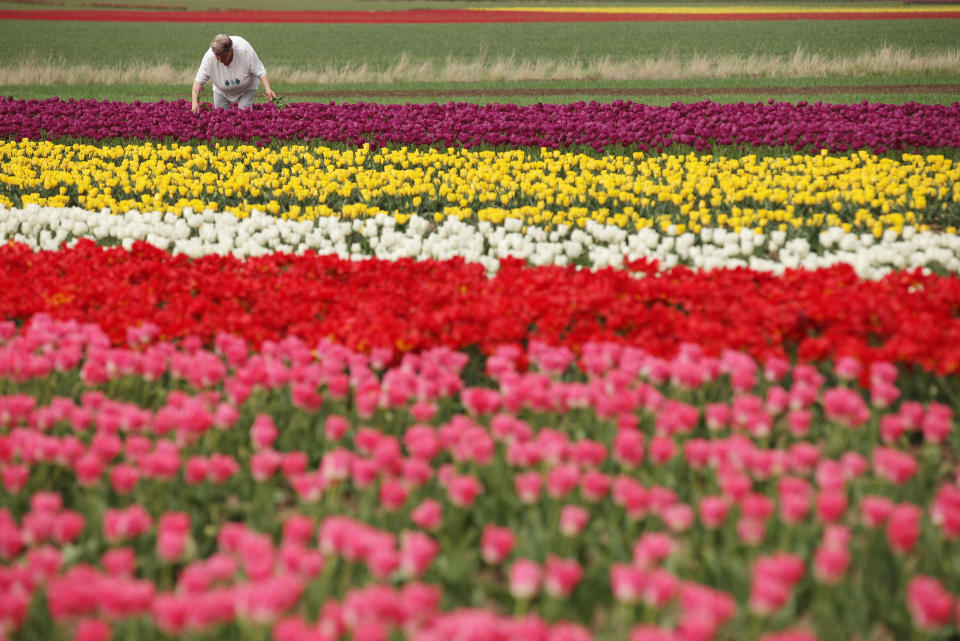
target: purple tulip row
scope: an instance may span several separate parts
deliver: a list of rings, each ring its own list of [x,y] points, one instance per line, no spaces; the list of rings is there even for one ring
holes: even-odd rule
[[[960,148],[960,105],[893,104],[755,103],[721,104],[708,101],[659,107],[630,102],[516,105],[512,104],[347,104],[295,103],[281,111],[268,104],[256,104],[251,112],[204,110],[198,115],[191,114],[187,101],[135,102],[131,103],[87,100],[22,100],[0,96],[0,139],[77,137],[99,140],[114,138],[196,140],[230,139],[253,143],[317,140],[356,145],[367,143],[474,147],[478,145],[566,147],[584,145],[600,150],[616,145],[656,151],[677,143],[703,152],[717,145],[753,145],[836,152],[865,149],[880,153],[892,150]]]

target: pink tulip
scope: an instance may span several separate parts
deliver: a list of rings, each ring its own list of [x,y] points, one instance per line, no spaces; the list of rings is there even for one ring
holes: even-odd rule
[[[676,455],[677,451],[677,446],[673,439],[667,436],[655,436],[650,440],[649,451],[650,461],[657,465],[661,465],[666,463]]]
[[[141,456],[139,462],[143,477],[164,481],[169,481],[176,477],[181,468],[181,460],[179,451],[176,445],[169,441],[163,440],[156,443],[154,450]]]
[[[692,507],[684,503],[678,503],[661,510],[660,516],[667,528],[673,532],[685,532],[691,528],[695,518],[695,514]]]
[[[673,574],[662,569],[655,569],[648,576],[643,591],[643,600],[647,605],[660,608],[664,607],[668,604],[679,594],[680,582]]]
[[[922,425],[925,412],[925,408],[920,402],[914,401],[905,401],[901,403],[899,410],[899,414],[906,430],[910,431],[920,429]]]
[[[553,556],[547,556],[544,568],[544,590],[551,596],[558,598],[567,598],[583,576],[583,568],[575,559],[565,559]]]
[[[822,455],[821,448],[811,443],[805,442],[799,442],[792,445],[789,450],[790,467],[794,472],[803,473],[809,473],[813,471],[820,460]]]
[[[580,473],[576,466],[569,464],[561,464],[551,469],[546,476],[546,489],[547,493],[551,498],[558,499],[564,498],[580,481]]]
[[[819,581],[832,584],[842,582],[851,564],[851,554],[847,548],[828,545],[821,545],[817,550],[814,556],[813,563],[814,574]]]
[[[509,577],[509,590],[511,595],[516,599],[520,600],[531,599],[539,590],[541,580],[543,576],[543,570],[540,565],[533,561],[528,559],[517,559],[510,567],[508,575]]]
[[[947,538],[952,539],[960,538],[960,488],[950,484],[944,484],[937,491],[930,509],[930,516],[931,522],[940,527]]]
[[[338,483],[347,480],[350,476],[352,462],[356,455],[352,452],[344,448],[337,448],[326,452],[323,457],[320,464],[320,472],[327,483]]]
[[[209,459],[201,456],[193,456],[186,461],[183,472],[184,480],[191,485],[196,485],[206,480],[209,474],[210,466]],[[111,471],[111,481],[113,481],[114,473],[119,465]]]
[[[88,487],[94,485],[100,480],[105,468],[104,464],[96,454],[89,452],[75,463],[74,468],[77,478],[78,483],[84,487]]]
[[[236,550],[239,556],[239,561],[247,577],[254,581],[263,580],[273,575],[276,566],[277,556],[272,540],[266,535],[250,531],[245,531],[238,538]]]
[[[494,565],[502,563],[510,554],[513,549],[515,541],[515,535],[511,529],[504,527],[498,527],[487,523],[484,527],[481,537],[481,555],[486,563]]]
[[[844,475],[848,480],[862,477],[870,469],[870,462],[862,455],[853,451],[849,451],[842,454],[840,458],[840,464]]]
[[[331,441],[338,441],[345,435],[349,428],[349,423],[345,417],[339,415],[331,414],[325,419],[324,426],[324,432],[325,438]]]
[[[427,534],[417,531],[404,531],[400,538],[400,551],[399,566],[401,571],[409,578],[417,578],[425,572],[439,551],[439,545]]]
[[[873,470],[879,476],[892,483],[903,484],[914,475],[918,467],[916,460],[909,454],[892,448],[882,447],[876,447],[873,452]]]
[[[531,471],[517,474],[514,478],[515,489],[520,502],[529,505],[535,503],[539,500],[543,481],[542,477],[539,472]]]
[[[889,407],[900,397],[900,391],[895,384],[882,381],[870,382],[869,390],[871,400],[871,404],[875,407],[882,409]]]
[[[622,429],[617,432],[613,442],[613,458],[621,465],[628,468],[634,468],[642,463],[644,456],[644,433],[638,430],[628,429]]]
[[[902,554],[909,553],[913,548],[920,535],[920,528],[919,519],[921,515],[921,508],[909,503],[903,503],[892,508],[886,526],[886,536],[891,549]]]
[[[594,469],[592,469],[585,472],[581,479],[580,492],[584,499],[593,502],[597,502],[603,499],[609,492],[612,482],[610,476]]]
[[[113,509],[107,509],[104,518],[104,535],[107,541],[116,541],[139,536],[152,527],[152,520],[149,514],[140,504],[134,504],[125,510]]]
[[[790,371],[790,362],[784,359],[775,357],[768,357],[764,363],[764,367],[763,371],[765,379],[770,382],[774,382],[779,380]]]
[[[765,495],[759,493],[753,492],[745,495],[739,500],[739,504],[741,515],[745,518],[762,522],[765,521],[773,514],[775,507],[774,501]]]
[[[0,475],[5,491],[11,494],[15,494],[21,491],[26,485],[29,479],[30,473],[30,469],[28,465],[15,465],[7,464],[0,467]]]
[[[75,542],[86,526],[86,520],[84,516],[77,512],[68,510],[64,510],[56,515],[51,532],[52,539],[60,544],[72,543]]]
[[[722,493],[735,501],[739,501],[751,491],[753,484],[751,478],[740,471],[732,469],[721,470],[717,474],[719,483]]]
[[[728,405],[721,403],[712,403],[705,406],[705,421],[708,429],[712,432],[718,432],[726,428],[730,420],[731,410]]]
[[[422,528],[431,531],[437,529],[441,524],[443,517],[443,509],[440,503],[432,499],[427,498],[411,510],[410,516],[413,523]]]
[[[467,508],[471,506],[477,497],[484,489],[482,485],[477,479],[472,476],[464,474],[465,475],[458,475],[451,479],[447,486],[448,496],[453,504],[461,508]]]
[[[834,371],[839,379],[849,381],[854,381],[863,373],[864,369],[863,365],[856,359],[849,356],[844,356],[837,359],[835,364]]]
[[[155,625],[162,631],[168,634],[175,635],[181,633],[185,628],[190,606],[189,597],[170,594],[158,594],[153,603],[151,611]]]
[[[787,418],[789,430],[794,437],[801,438],[806,437],[809,431],[812,420],[812,415],[810,411],[806,409],[793,409],[788,413]]]
[[[30,511],[37,513],[41,513],[58,514],[63,508],[63,497],[58,493],[50,491],[37,491],[30,498]]]
[[[817,515],[821,522],[830,523],[837,521],[842,517],[846,510],[848,504],[846,495],[844,493],[832,491],[823,491],[818,494],[816,498],[816,507]]]
[[[698,512],[701,523],[708,529],[716,529],[722,526],[730,510],[730,503],[726,498],[721,496],[712,495],[701,498],[698,504]]]
[[[283,452],[280,465],[281,472],[286,477],[297,475],[305,472],[309,463],[309,457],[305,452],[293,450],[293,451]]]
[[[768,412],[776,415],[781,413],[788,409],[789,405],[789,395],[786,390],[779,386],[773,386],[768,389],[765,405]]]
[[[134,573],[136,565],[136,558],[134,550],[129,547],[122,547],[109,550],[102,555],[100,564],[111,576],[132,577]]]
[[[815,471],[815,478],[816,482],[822,490],[831,491],[843,491],[847,480],[847,476],[842,464],[837,461],[830,459],[824,459],[819,462]]]
[[[694,430],[699,421],[700,416],[699,408],[676,400],[670,399],[665,402],[657,416],[655,423],[655,431],[657,435],[670,436],[677,434],[688,434]]]
[[[633,565],[646,569],[650,569],[659,565],[677,549],[677,542],[669,535],[665,533],[645,533],[635,543],[633,549]]]
[[[737,532],[739,540],[746,545],[758,545],[763,542],[766,532],[766,522],[760,520],[741,517],[737,522]]]
[[[903,417],[897,414],[884,414],[880,420],[880,435],[882,442],[888,445],[894,445],[907,431],[907,426],[904,421]]]
[[[239,418],[240,414],[236,407],[227,402],[221,402],[215,408],[212,419],[214,427],[221,430],[225,430],[231,428]]]
[[[259,482],[264,482],[273,477],[276,473],[282,461],[282,455],[277,451],[270,449],[263,449],[253,453],[250,457],[250,472],[253,479]]]
[[[786,583],[771,576],[762,576],[753,578],[749,599],[749,607],[752,612],[760,616],[769,616],[774,614],[786,605],[792,594],[792,588]]]
[[[921,630],[932,631],[949,624],[953,621],[956,604],[956,599],[941,584],[936,578],[919,575],[910,579],[907,588],[907,606],[916,627]]]
[[[953,412],[950,407],[939,403],[931,403],[929,408],[921,422],[921,427],[924,437],[925,443],[941,444],[946,440],[952,431],[953,417]]]
[[[216,484],[221,484],[225,483],[235,474],[239,471],[239,465],[233,457],[218,453],[214,453],[209,457],[208,476],[209,481]]]
[[[104,621],[95,619],[85,619],[77,623],[73,637],[74,641],[109,641],[112,634],[112,629],[108,623]]]
[[[400,510],[406,501],[409,491],[407,487],[400,481],[396,479],[386,479],[381,483],[379,494],[380,505],[384,510],[393,512]]]
[[[436,415],[438,408],[436,403],[429,401],[418,401],[410,406],[409,410],[414,420],[421,423],[430,421]]]
[[[465,409],[472,415],[479,415],[492,414],[498,411],[501,405],[501,394],[496,390],[492,390],[487,388],[473,387],[468,387],[460,392],[460,399]]]
[[[586,509],[582,507],[574,505],[565,505],[561,511],[559,525],[560,532],[565,536],[571,537],[579,535],[584,530],[590,519],[590,512]]]
[[[315,522],[310,517],[297,513],[293,513],[284,520],[282,531],[282,538],[285,543],[293,543],[301,545],[307,545],[310,540],[314,537],[316,526]]]
[[[620,475],[614,481],[612,487],[612,498],[614,503],[624,508],[628,516],[632,519],[640,519],[645,516],[650,505],[649,491],[638,481],[628,476]]]
[[[349,459],[349,477],[353,486],[358,489],[364,489],[373,485],[381,471],[375,460],[356,456]],[[334,472],[334,481],[339,474]],[[332,466],[328,471],[332,471]]]
[[[615,600],[622,603],[636,603],[643,593],[649,574],[647,570],[631,564],[613,563],[610,571],[611,587]]]

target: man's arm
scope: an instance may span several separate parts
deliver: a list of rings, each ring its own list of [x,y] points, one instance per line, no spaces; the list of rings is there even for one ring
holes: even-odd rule
[[[277,95],[273,91],[270,86],[268,76],[265,72],[260,78],[263,85],[266,97],[272,101],[276,99]]]
[[[199,94],[203,92],[204,87],[201,83],[194,81],[192,89],[192,113],[199,113]]]

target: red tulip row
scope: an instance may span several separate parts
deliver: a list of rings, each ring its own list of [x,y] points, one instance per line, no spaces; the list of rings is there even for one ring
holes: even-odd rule
[[[327,337],[358,351],[384,350],[391,356],[441,345],[458,350],[472,346],[487,354],[503,344],[526,344],[531,338],[579,350],[586,342],[607,341],[636,345],[660,356],[672,356],[681,342],[696,343],[714,355],[728,348],[743,351],[758,359],[796,357],[803,361],[851,356],[866,364],[880,359],[945,375],[960,369],[960,278],[915,272],[894,273],[878,281],[862,280],[847,266],[815,271],[793,270],[779,276],[742,269],[695,271],[681,267],[658,272],[653,264],[637,263],[624,270],[587,271],[572,267],[529,268],[522,261],[504,260],[496,276],[488,279],[481,266],[457,261],[347,261],[326,255],[274,255],[244,260],[214,256],[191,260],[138,243],[133,250],[105,249],[83,240],[74,249],[36,253],[26,247],[8,244],[0,247],[0,317],[19,323],[36,313],[97,323],[114,344],[124,343],[128,330],[150,322],[162,339],[188,338],[209,346],[217,332],[228,332],[254,345],[292,335],[311,342]],[[201,363],[195,375],[207,372]]]

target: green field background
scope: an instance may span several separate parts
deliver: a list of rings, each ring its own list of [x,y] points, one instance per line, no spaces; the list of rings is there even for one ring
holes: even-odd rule
[[[115,67],[166,63],[175,69],[195,69],[214,34],[222,32],[243,36],[252,42],[267,67],[314,69],[326,66],[366,65],[374,69],[390,68],[403,54],[413,61],[428,61],[441,65],[445,60],[508,57],[518,60],[626,60],[666,56],[679,60],[702,56],[793,56],[797,51],[829,57],[852,56],[887,46],[926,56],[960,47],[960,20],[933,18],[914,20],[832,20],[482,24],[363,24],[127,23],[9,20],[0,23],[0,67],[30,60],[46,64]],[[792,86],[847,85],[960,84],[960,68],[952,73],[790,78],[748,77],[616,82],[591,79],[516,83],[347,83],[339,85],[290,84],[280,75],[270,75],[274,89],[281,93],[325,92],[315,97],[299,96],[290,100],[359,101],[348,92],[387,90],[449,92],[449,99],[476,102],[565,102],[573,100],[634,99],[656,105],[682,100],[753,101],[774,98],[790,101],[802,100],[952,103],[960,98],[952,87],[938,92],[906,92],[856,89],[846,93],[821,92],[796,95],[779,89]],[[189,85],[0,85],[0,94],[20,98],[70,97],[121,100],[189,99]],[[471,2],[306,2],[283,0],[270,8],[390,8],[482,6]],[[496,92],[516,88],[569,88],[569,95],[526,96],[507,100]],[[676,94],[653,96],[639,92],[634,96],[611,92],[634,88],[676,88]],[[445,96],[421,98],[408,96],[376,98],[380,102],[443,102]],[[724,90],[715,94],[683,93],[684,88]],[[488,95],[464,95],[463,90],[496,90]],[[208,8],[215,3],[190,2],[189,8]],[[728,90],[750,86],[750,92],[728,94]],[[80,7],[67,0],[59,8]],[[13,3],[0,2],[0,8],[9,8]],[[231,6],[249,6],[235,0]],[[184,5],[173,1],[155,4]]]

